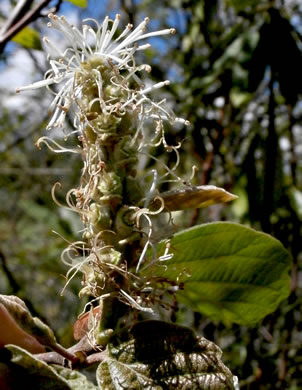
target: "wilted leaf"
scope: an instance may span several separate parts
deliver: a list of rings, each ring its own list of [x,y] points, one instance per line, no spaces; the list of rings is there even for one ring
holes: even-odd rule
[[[281,301],[289,295],[290,280],[288,275],[291,264],[289,253],[279,241],[266,234],[258,232],[247,227],[235,224],[221,222],[202,225],[176,234],[170,241],[171,251],[175,254],[172,259],[164,262],[165,266],[153,271],[156,275],[184,283],[184,290],[178,292],[179,298],[195,310],[203,313],[214,319],[223,321],[227,323],[232,322],[244,325],[254,325],[264,317],[275,310]],[[167,245],[163,242],[159,245],[158,252],[159,256],[163,254]]]
[[[14,344],[19,346],[33,353],[41,353],[45,352],[45,348],[32,336],[26,332],[20,327],[6,308],[1,302],[0,305],[0,348],[2,348],[8,344]]]
[[[127,389],[147,389],[151,390],[172,389],[180,390],[203,389],[233,389],[233,377],[230,371],[221,361],[222,352],[215,344],[201,337],[196,337],[190,329],[158,321],[146,321],[137,324],[114,337],[108,345],[108,357],[100,365],[97,370],[97,379],[100,389],[104,390]]]
[[[12,41],[13,41],[19,44],[25,48],[30,49],[42,50],[42,47],[39,34],[37,31],[29,27],[25,27],[17,34],[13,37]]]
[[[66,0],[73,4],[79,7],[85,8],[86,6],[87,8],[87,0]]]
[[[211,185],[204,185],[206,186],[189,187],[184,189],[172,191],[168,191],[160,194],[160,197],[164,200],[165,210],[170,211],[182,210],[192,208],[200,208],[207,207],[214,204],[219,203],[225,203],[237,199],[237,196],[230,193],[221,188]],[[158,198],[151,203],[150,207],[153,209],[159,208],[161,204]]]
[[[5,295],[0,295],[0,303],[3,304],[13,318],[20,327],[26,332],[33,336],[42,344],[47,346],[51,346],[56,345],[56,339],[53,332],[49,327],[36,317],[32,317],[26,306],[18,297]]]
[[[73,335],[75,340],[79,340],[83,338],[89,331],[92,328],[96,321],[98,321],[101,315],[101,307],[97,306],[90,311],[83,314],[78,318],[74,325],[73,330]]]

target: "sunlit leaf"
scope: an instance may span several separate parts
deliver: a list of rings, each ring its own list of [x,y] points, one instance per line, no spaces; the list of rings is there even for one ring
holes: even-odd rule
[[[85,8],[88,5],[87,0],[66,0],[73,4],[79,7]]]
[[[137,324],[114,337],[108,345],[108,357],[100,365],[97,370],[97,379],[100,390],[129,389],[142,389],[159,390],[172,388],[178,390],[201,389],[233,389],[233,377],[230,371],[221,361],[222,352],[215,344],[201,337],[196,337],[190,329],[158,321],[146,321]]]
[[[13,37],[12,41],[13,41],[19,44],[25,48],[30,49],[42,50],[41,42],[39,33],[35,30],[29,27],[26,27],[23,29],[17,34]]]
[[[251,98],[251,94],[248,94],[250,93],[240,91],[238,88],[232,88],[230,91],[230,98],[233,105],[233,106],[237,108],[244,104],[246,104]]]
[[[164,262],[165,267],[159,267],[153,272],[157,275],[184,283],[184,290],[177,293],[180,299],[195,310],[205,314],[214,319],[228,323],[232,322],[244,325],[254,325],[264,317],[275,310],[281,301],[289,295],[290,280],[288,275],[291,264],[289,253],[279,241],[266,234],[258,232],[247,227],[235,224],[222,222],[202,225],[176,234],[170,241],[170,252],[174,252],[174,257],[170,260]],[[159,257],[164,253],[166,246],[165,241],[159,245],[158,252]]]
[[[296,212],[298,217],[302,220],[302,192],[297,189],[298,188],[292,187],[289,191],[289,197],[291,206],[295,212]]]

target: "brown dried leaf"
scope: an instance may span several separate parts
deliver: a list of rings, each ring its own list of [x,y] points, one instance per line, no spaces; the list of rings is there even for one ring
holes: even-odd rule
[[[229,202],[238,198],[237,196],[232,194],[221,188],[211,185],[207,185],[203,186],[189,187],[184,189],[164,192],[159,195],[164,200],[165,210],[168,211],[174,211],[187,209],[194,208],[202,208],[210,206],[214,204],[221,203],[225,203]],[[155,199],[151,204],[150,208],[155,209],[159,208],[161,204],[159,199]]]

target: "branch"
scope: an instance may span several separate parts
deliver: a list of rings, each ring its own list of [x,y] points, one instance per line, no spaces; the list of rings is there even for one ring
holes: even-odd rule
[[[6,257],[2,250],[0,248],[0,267],[2,264],[2,269],[6,276],[9,282],[9,283],[14,295],[18,295],[18,293],[23,291],[21,286],[15,278],[13,274],[10,270],[7,264]],[[41,314],[37,311],[31,301],[25,297],[23,300],[26,305],[30,311],[33,315],[40,318],[44,323],[48,325],[48,320]]]
[[[0,36],[4,35],[11,27],[21,19],[22,15],[24,15],[30,8],[33,2],[33,0],[19,0],[19,1],[16,5],[11,15],[7,20],[2,27],[0,31]]]
[[[101,351],[103,352],[98,352],[88,356],[85,362],[87,367],[88,366],[93,365],[93,364],[102,362],[104,360],[107,355],[107,351]]]
[[[87,367],[92,365],[98,362],[102,362],[107,355],[107,351],[95,352],[95,350],[89,341],[86,334],[78,343],[71,347],[66,350],[62,347],[54,352],[50,352],[46,353],[36,354],[35,357],[49,364],[58,364],[62,366],[70,368],[83,367]]]
[[[18,283],[15,279],[13,275],[9,269],[7,265],[6,258],[3,252],[0,249],[0,260],[2,264],[2,268],[7,278],[12,289],[14,294],[15,294],[21,289]]]
[[[18,168],[6,167],[0,167],[0,175],[25,175],[23,174],[34,176],[43,176],[41,175],[48,176],[53,175],[57,176],[70,175],[72,171],[73,172],[71,168],[44,168],[22,167]],[[5,273],[7,274],[7,270],[5,269]],[[0,257],[1,259],[1,254]]]
[[[56,352],[46,352],[48,353],[35,354],[34,357],[48,364],[57,364],[66,367],[70,368],[68,364],[66,364],[66,359],[62,356],[60,355]]]
[[[96,363],[100,363],[104,360],[107,355],[107,351],[104,351],[100,352],[94,353],[86,357],[86,358],[83,362],[79,359],[77,363],[72,366],[69,361],[59,354],[55,352],[51,352],[39,354],[35,354],[34,356],[38,359],[48,364],[56,364],[69,368],[77,368],[82,367],[80,368],[88,367]]]
[[[43,0],[40,4],[35,7],[30,11],[22,18],[15,24],[11,27],[10,26],[9,30],[0,37],[0,54],[2,53],[7,43],[19,32],[25,27],[29,24],[34,21],[41,16],[41,10],[49,4],[51,0]],[[58,4],[62,3],[59,0]]]
[[[69,350],[71,349],[65,349],[64,347],[57,343],[57,344],[51,346],[51,347],[54,351],[64,358],[69,360],[72,364],[76,364],[79,360],[79,357],[74,354],[74,353]]]
[[[57,14],[55,13],[59,12],[61,6],[63,2],[63,0],[58,0],[57,4],[56,4],[50,12],[47,12],[47,14],[51,12],[52,13]]]
[[[135,24],[136,8],[134,1],[132,0],[129,1],[121,0],[121,8],[126,12],[124,13],[128,16],[130,24]]]
[[[268,118],[269,116],[268,133],[265,142],[265,150],[264,173],[263,196],[263,210],[261,216],[261,226],[263,231],[267,233],[272,233],[272,226],[270,217],[274,210],[275,190],[276,173],[278,153],[278,136],[276,131],[275,116],[275,108],[276,106],[274,94],[274,83],[276,79],[273,71],[271,67],[271,77],[269,85],[270,95],[268,105]]]

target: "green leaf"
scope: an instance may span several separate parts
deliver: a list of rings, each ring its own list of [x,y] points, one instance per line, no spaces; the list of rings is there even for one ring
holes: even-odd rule
[[[97,390],[98,388],[86,378],[86,376],[74,370],[57,365],[50,365],[38,359],[27,351],[15,345],[7,345],[5,348],[11,352],[11,362],[7,362],[8,378],[12,384],[12,388],[25,388],[47,390],[51,389],[54,390]]]
[[[52,368],[63,378],[67,381],[69,385],[72,390],[96,390],[99,388],[96,386],[87,379],[86,376],[77,371],[57,365],[53,365]]]
[[[14,345],[7,345],[5,348],[9,350],[12,354],[11,361],[14,365],[10,367],[12,371],[14,379],[14,388],[27,388],[45,390],[72,390],[72,388],[64,378],[57,374],[55,370],[44,362],[36,358],[25,350]],[[15,369],[16,365],[22,367],[24,370],[19,371]]]
[[[230,99],[232,103],[235,108],[239,108],[240,106],[249,102],[251,98],[251,94],[250,94],[247,92],[240,91],[240,89],[235,87],[230,90]]]
[[[30,49],[42,50],[42,47],[39,33],[35,30],[29,27],[25,27],[17,34],[13,37],[12,41],[13,41],[19,44],[25,48]]]
[[[73,4],[79,7],[86,8],[88,4],[87,5],[87,0],[66,0]]]
[[[228,368],[222,363],[221,358],[222,352],[215,344],[202,337],[196,337],[190,329],[158,321],[147,321],[136,324],[113,337],[108,345],[108,356],[99,366],[97,370],[97,379],[100,390],[133,389],[142,390],[147,388],[151,390],[172,389],[180,390],[199,389],[234,389],[232,375]]]
[[[276,310],[280,302],[290,294],[290,281],[288,273],[291,265],[290,257],[288,252],[279,241],[266,234],[255,231],[247,227],[231,223],[220,222],[207,224],[192,228],[177,234],[170,241],[170,252],[174,253],[174,257],[170,260],[164,262],[165,267],[160,267],[152,273],[175,281],[184,283],[184,289],[178,292],[178,298],[195,310],[205,314],[213,319],[222,321],[226,323],[236,323],[244,325],[254,325],[268,314]],[[158,256],[162,255],[166,248],[166,242],[159,243]]]
[[[165,209],[169,211],[174,211],[187,209],[192,208],[203,208],[218,203],[225,203],[237,199],[237,196],[230,193],[221,188],[211,185],[203,185],[205,186],[189,187],[184,189],[172,191],[168,191],[160,194],[160,197],[156,197],[150,205],[151,209],[158,209],[161,205],[159,198],[162,198],[164,202]]]
[[[289,191],[289,197],[291,206],[296,213],[299,219],[302,220],[302,192],[293,186],[292,186]]]

